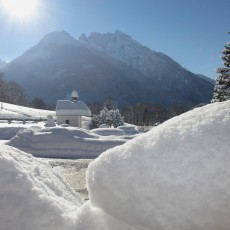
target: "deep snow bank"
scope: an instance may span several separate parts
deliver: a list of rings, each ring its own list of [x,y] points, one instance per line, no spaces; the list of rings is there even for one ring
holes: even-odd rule
[[[74,229],[73,227],[75,223],[77,212],[81,204],[81,200],[77,195],[61,177],[57,173],[53,172],[51,167],[48,165],[30,155],[8,146],[1,144],[0,149],[0,224],[0,229],[9,230],[27,230],[31,229],[36,230],[53,230]]]
[[[38,157],[45,157],[68,158],[94,158],[98,157],[101,153],[108,149],[124,143],[128,140],[117,137],[106,139],[100,138],[100,136],[94,134],[89,131],[82,129],[74,127],[54,127],[46,128],[32,127],[25,130],[19,131],[15,137],[10,140],[7,144],[14,147]]]
[[[78,208],[80,204],[79,198],[70,189],[62,179],[56,174],[51,172],[51,168],[33,157],[11,147],[0,146],[0,222],[3,229],[19,230],[32,229],[99,230],[218,230],[229,230],[230,222],[230,145],[229,141],[230,125],[230,101],[208,105],[194,110],[170,120],[148,132],[120,146],[106,151],[89,165],[87,176],[87,185],[90,195],[90,201]],[[46,135],[50,132],[38,132],[40,136]],[[58,130],[53,132],[60,134]]]
[[[17,127],[13,126],[9,127],[10,126],[6,126],[4,127],[0,127],[0,140],[8,140],[12,138],[16,135],[18,131],[26,129],[27,128],[18,126]]]
[[[81,229],[94,229],[95,225],[100,226],[95,229],[115,229],[188,230],[229,230],[230,222],[230,143],[229,139],[230,129],[230,101],[208,105],[194,110],[170,120],[148,132],[122,145],[105,152],[90,164],[87,175],[87,185],[91,201],[82,208],[81,221],[77,223]],[[114,222],[111,217],[116,218],[118,222]]]

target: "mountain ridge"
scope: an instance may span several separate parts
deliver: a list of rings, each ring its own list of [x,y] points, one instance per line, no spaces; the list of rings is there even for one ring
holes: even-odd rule
[[[189,105],[193,106],[200,103],[207,103],[211,98],[213,87],[212,83],[186,70],[178,63],[166,55],[152,50],[136,41],[130,36],[118,31],[114,33],[101,34],[96,32],[92,33],[87,37],[83,34],[78,39],[74,39],[71,35],[63,31],[61,32],[57,31],[46,35],[34,46],[3,68],[3,72],[8,79],[18,81],[26,90],[30,97],[38,96],[51,103],[55,103],[57,99],[63,99],[68,97],[73,88],[77,89],[81,98],[87,101],[101,101],[110,95],[119,106],[126,106],[144,102],[169,106],[174,104]]]

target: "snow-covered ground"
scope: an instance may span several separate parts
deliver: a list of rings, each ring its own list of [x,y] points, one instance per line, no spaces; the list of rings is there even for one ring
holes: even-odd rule
[[[74,190],[79,194],[83,201],[89,200],[88,199],[88,192],[86,186],[86,180],[85,175],[86,177],[86,171],[89,164],[92,160],[92,159],[77,159],[72,160],[68,159],[55,159],[51,158],[53,159],[42,159],[47,162],[51,165],[53,169],[59,172],[67,181]]]
[[[42,119],[46,119],[48,115],[52,115],[54,118],[56,115],[55,111],[46,110],[42,110],[38,109],[30,108],[22,106],[15,105],[7,103],[0,102],[0,118],[19,118],[23,119],[28,118]]]
[[[82,203],[81,199],[59,174],[53,170],[49,164],[32,156],[14,148],[1,144],[0,157],[0,170],[1,174],[0,181],[0,229],[5,230],[38,230],[45,229],[53,230],[74,229],[75,221],[77,214]]]
[[[230,166],[230,144],[229,140],[230,128],[230,101],[220,103],[216,103],[201,107],[169,120],[148,132],[137,137],[119,146],[107,150],[89,164],[86,180],[90,200],[82,205],[81,199],[58,173],[58,168],[54,169],[44,162],[11,146],[0,143],[0,218],[1,228],[5,230],[49,229],[82,230],[162,230],[229,230],[230,222]]]
[[[68,127],[49,127],[40,129],[40,128],[35,126],[28,129],[22,130],[18,132],[16,136],[11,139],[7,144],[15,147],[33,155],[39,157],[43,157],[66,158],[86,158],[86,159],[98,157],[101,153],[110,148],[123,144],[128,140],[119,136],[110,136],[109,139],[102,136],[96,135],[86,130],[78,128]]]
[[[108,149],[122,144],[136,136],[138,132],[133,128],[135,127],[127,124],[126,130],[130,132],[126,134],[122,125],[121,129],[108,128],[91,130],[69,127],[68,125],[49,127],[45,127],[45,122],[27,122],[25,123],[17,121],[12,121],[10,125],[5,121],[0,122],[0,139],[5,140],[9,140],[8,144],[33,155],[39,157],[72,158],[85,158],[85,159],[98,157],[103,152]],[[0,118],[9,118],[9,114],[11,114],[10,118],[20,119],[31,118],[39,118],[46,119],[48,115],[56,116],[54,111],[41,110],[3,103],[0,112]],[[84,127],[87,127],[87,118],[83,117]]]

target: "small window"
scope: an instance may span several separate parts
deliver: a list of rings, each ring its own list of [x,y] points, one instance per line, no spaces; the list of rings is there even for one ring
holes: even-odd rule
[[[66,124],[69,124],[70,123],[69,120],[66,120]]]

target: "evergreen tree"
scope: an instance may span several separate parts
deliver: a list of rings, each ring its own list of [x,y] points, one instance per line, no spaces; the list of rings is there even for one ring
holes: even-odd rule
[[[223,56],[221,57],[224,61],[224,67],[220,68],[217,69],[217,72],[219,75],[216,80],[215,86],[214,89],[212,102],[218,102],[225,101],[230,99],[230,42],[228,42],[223,51],[222,50]]]
[[[97,128],[101,125],[104,124],[106,124],[111,127],[112,126],[117,127],[124,124],[124,122],[123,118],[120,113],[118,109],[114,110],[113,109],[109,110],[105,107],[104,108],[104,109],[100,111],[99,115],[93,115],[93,116],[89,125],[89,127],[90,129]]]
[[[98,125],[105,124],[109,124],[107,125],[111,126],[111,118],[109,116],[109,110],[105,107],[100,111],[99,115],[98,119],[99,117],[99,122],[100,124]]]
[[[124,124],[124,120],[120,113],[121,112],[117,109],[115,110],[111,110],[109,111],[111,115],[110,115],[112,119],[112,124],[115,128]]]
[[[99,116],[95,115],[93,115],[89,124],[89,129],[91,129],[98,128],[100,125]]]

